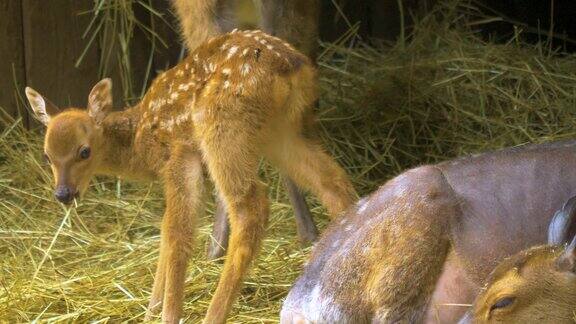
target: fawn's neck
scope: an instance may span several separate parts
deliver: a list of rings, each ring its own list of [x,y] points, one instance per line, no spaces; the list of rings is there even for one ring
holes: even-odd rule
[[[100,158],[99,167],[97,171],[100,174],[131,178],[150,178],[150,175],[145,166],[140,165],[135,150],[134,143],[137,127],[141,113],[138,105],[121,111],[110,113],[103,121],[101,127],[101,143],[99,144]]]

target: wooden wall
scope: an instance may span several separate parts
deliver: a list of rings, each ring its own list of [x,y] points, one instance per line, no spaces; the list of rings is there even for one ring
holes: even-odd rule
[[[92,0],[10,0],[0,2],[0,108],[13,117],[22,116],[25,126],[35,126],[36,122],[29,116],[22,100],[24,86],[29,85],[58,105],[63,107],[70,106],[85,107],[88,93],[94,83],[102,77],[99,73],[100,58],[103,54],[98,41],[94,42],[85,53],[81,64],[75,68],[76,62],[85,49],[88,39],[82,37],[92,18],[91,10],[95,4]],[[135,49],[130,60],[135,68],[133,72],[135,87],[140,88],[148,65],[148,54],[150,50],[150,41],[140,29],[136,29],[130,45]],[[178,36],[172,28],[158,24],[158,32],[168,40],[168,48],[158,47],[151,70],[162,69],[175,63],[180,49]],[[169,3],[165,0],[150,0],[154,7],[167,13],[167,20],[173,23],[173,18],[168,12]],[[150,13],[142,8],[135,8],[135,13],[140,21],[147,23],[152,19]],[[118,69],[114,68],[106,73],[120,84]],[[116,104],[121,104],[122,92],[121,87],[115,87]]]

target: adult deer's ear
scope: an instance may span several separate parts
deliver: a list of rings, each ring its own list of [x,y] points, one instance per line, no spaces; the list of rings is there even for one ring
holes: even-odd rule
[[[47,126],[51,119],[60,112],[59,108],[41,95],[36,91],[29,87],[25,87],[25,93],[27,98],[30,104],[34,117],[43,124]]]
[[[112,82],[110,78],[105,78],[97,83],[92,89],[89,95],[88,102],[88,111],[90,115],[99,125],[106,116],[112,109]]]
[[[576,196],[569,199],[564,205],[562,209],[557,211],[551,221],[548,230],[548,245],[557,245],[566,244],[572,237],[569,231],[573,224],[576,220]]]

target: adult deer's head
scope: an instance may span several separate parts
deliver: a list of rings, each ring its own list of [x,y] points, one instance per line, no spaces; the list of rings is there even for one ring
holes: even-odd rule
[[[481,292],[470,310],[459,323],[574,323],[576,316],[576,238],[569,231],[576,221],[576,197],[572,197],[554,216],[549,227],[548,236],[548,245],[531,248],[523,251],[503,261],[492,273],[485,289]]]

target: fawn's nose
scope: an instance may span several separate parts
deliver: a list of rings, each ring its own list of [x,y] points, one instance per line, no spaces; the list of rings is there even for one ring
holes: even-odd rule
[[[58,187],[57,187],[54,194],[57,200],[62,203],[66,204],[70,204],[75,197],[76,196],[76,192],[71,189],[70,187],[64,186],[60,186]]]

